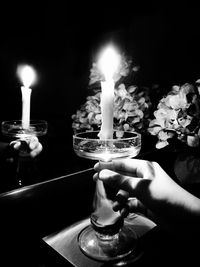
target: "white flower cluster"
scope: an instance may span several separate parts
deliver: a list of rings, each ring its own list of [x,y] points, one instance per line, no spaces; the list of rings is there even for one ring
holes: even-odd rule
[[[114,129],[118,131],[118,136],[120,136],[120,132],[125,131],[137,131],[141,132],[147,129],[149,123],[149,119],[151,104],[149,96],[147,91],[140,88],[136,86],[130,86],[126,88],[125,84],[121,83],[115,90],[114,107]],[[101,92],[97,92],[94,96],[88,96],[85,103],[81,107],[72,117],[73,121],[72,126],[74,132],[82,131],[86,130],[90,131],[95,130],[99,130],[101,125],[101,115],[100,102]]]
[[[199,89],[197,84],[194,85],[187,83],[180,86],[173,86],[171,91],[164,97],[160,100],[157,109],[154,113],[155,118],[150,122],[148,131],[153,135],[155,135],[158,137],[158,141],[156,145],[157,148],[161,148],[166,146],[170,143],[167,140],[175,137],[190,146],[195,147],[199,145],[200,131],[200,110],[199,93]]]

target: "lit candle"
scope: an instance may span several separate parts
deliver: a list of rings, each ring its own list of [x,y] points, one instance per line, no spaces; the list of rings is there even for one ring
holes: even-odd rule
[[[99,134],[99,138],[102,139],[112,139],[113,137],[113,124],[114,102],[114,87],[115,85],[113,77],[119,65],[120,61],[120,56],[115,50],[112,46],[108,46],[103,52],[98,63],[98,66],[100,70],[103,74],[106,80],[101,82],[101,104],[100,102],[102,120],[101,129]]]
[[[22,82],[23,86],[21,86],[22,100],[22,125],[23,129],[28,129],[30,125],[30,104],[32,89],[29,87],[32,85],[36,78],[35,72],[33,68],[27,65],[19,66],[17,70],[18,75]]]

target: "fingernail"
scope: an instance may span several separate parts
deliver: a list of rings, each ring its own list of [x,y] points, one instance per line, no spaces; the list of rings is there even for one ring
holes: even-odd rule
[[[118,191],[118,192],[116,196],[117,201],[124,203],[126,202],[129,196],[129,193],[123,190],[122,190]]]
[[[99,166],[99,163],[96,163],[94,166],[94,170],[97,170]]]
[[[121,216],[123,217],[127,217],[127,216],[129,212],[128,213],[127,209],[123,208],[120,212]]]
[[[18,149],[20,147],[21,143],[20,142],[16,142],[13,147],[16,149]]]
[[[34,149],[35,147],[35,143],[30,143],[29,145],[30,149]]]
[[[93,176],[93,178],[95,181],[98,180],[98,174],[96,172]]]

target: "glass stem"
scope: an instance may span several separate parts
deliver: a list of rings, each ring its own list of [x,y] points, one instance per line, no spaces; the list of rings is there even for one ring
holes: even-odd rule
[[[114,235],[116,239],[116,235],[119,231],[123,224],[123,219],[120,214],[120,212],[115,212],[112,207],[113,205],[114,194],[112,189],[106,188],[101,180],[97,180],[96,183],[96,189],[93,204],[94,211],[91,216],[91,222],[100,239],[113,239]]]
[[[21,158],[19,155],[17,161],[16,176],[16,182],[19,187],[20,187],[24,184],[22,182],[21,171]]]

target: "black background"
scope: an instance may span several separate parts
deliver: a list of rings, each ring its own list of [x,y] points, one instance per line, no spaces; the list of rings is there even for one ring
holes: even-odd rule
[[[72,153],[72,141],[71,116],[85,100],[85,96],[91,93],[87,87],[89,79],[89,72],[91,65],[100,46],[112,38],[124,53],[132,57],[134,63],[141,67],[133,83],[149,86],[156,83],[161,85],[164,90],[175,84],[180,84],[186,82],[195,82],[200,76],[200,29],[199,8],[195,5],[186,3],[179,6],[164,3],[158,4],[143,3],[139,4],[135,1],[116,3],[112,5],[105,2],[93,2],[89,4],[82,2],[50,3],[31,1],[26,1],[25,3],[19,2],[14,4],[10,2],[0,8],[0,120],[15,119],[21,119],[21,99],[20,82],[16,74],[17,65],[23,63],[31,64],[36,70],[38,77],[37,83],[32,86],[31,107],[31,118],[46,119],[49,123],[49,130],[44,147],[44,155],[48,156],[47,162],[54,164],[54,172],[49,171],[52,177],[78,168],[70,163],[71,157],[65,153]],[[57,171],[55,161],[62,162]],[[51,153],[45,152],[49,148]],[[47,169],[51,169],[50,164]]]
[[[73,113],[83,99],[83,95],[88,94],[87,87],[89,76],[89,71],[92,62],[101,45],[112,38],[121,49],[133,58],[133,62],[140,66],[140,71],[135,82],[145,85],[156,83],[169,85],[174,83],[193,82],[200,77],[199,47],[200,42],[199,19],[199,7],[183,3],[182,6],[147,4],[136,5],[134,1],[128,2],[124,5],[107,5],[103,2],[89,5],[76,3],[72,4],[66,3],[39,3],[27,0],[26,4],[20,3],[1,6],[0,27],[0,63],[1,117],[14,116],[20,117],[21,107],[20,82],[16,74],[17,64],[26,63],[34,66],[38,76],[38,82],[33,86],[31,114],[54,115]],[[133,3],[130,7],[128,3]]]

